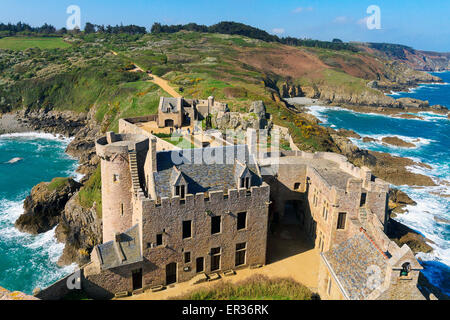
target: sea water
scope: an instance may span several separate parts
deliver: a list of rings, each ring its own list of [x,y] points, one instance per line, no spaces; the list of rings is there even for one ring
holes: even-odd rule
[[[15,221],[23,212],[23,201],[30,192],[33,186],[44,181],[50,181],[55,177],[61,177],[74,176],[77,162],[64,152],[70,140],[48,134],[36,133],[21,133],[0,135],[0,286],[10,290],[16,290],[31,294],[35,287],[44,288],[74,270],[74,265],[62,268],[58,267],[56,263],[62,252],[64,245],[56,242],[54,229],[46,233],[38,235],[32,235],[20,232],[14,226]],[[23,158],[23,160],[12,164],[6,162],[14,158]]]
[[[343,128],[353,130],[363,137],[371,137],[378,141],[365,143],[360,139],[350,139],[360,148],[389,153],[398,156],[410,158],[417,162],[423,162],[430,165],[432,169],[427,169],[414,165],[408,168],[410,171],[430,176],[438,186],[432,187],[422,187],[396,186],[404,191],[416,202],[418,206],[407,206],[409,213],[397,215],[396,220],[401,222],[430,239],[434,251],[429,254],[417,254],[424,269],[424,275],[435,285],[450,296],[450,120],[445,116],[427,112],[416,114],[423,119],[404,119],[385,115],[360,113],[341,108],[330,108],[318,106],[313,106],[308,110],[322,121],[322,125],[332,127],[336,129]],[[444,80],[445,84],[425,84],[405,92],[399,92],[389,95],[395,98],[406,97],[428,100],[430,105],[439,104],[450,108],[450,72],[432,73]],[[412,148],[404,148],[386,145],[381,142],[382,137],[396,136],[403,140],[413,143],[416,147]]]

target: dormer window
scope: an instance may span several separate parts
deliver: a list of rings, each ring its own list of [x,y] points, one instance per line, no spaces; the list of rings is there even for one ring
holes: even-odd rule
[[[178,185],[180,186],[175,186],[175,196],[180,196],[181,199],[185,199],[186,190],[186,186],[184,185]]]
[[[175,167],[174,166],[171,179],[172,181],[172,186],[173,190],[172,192],[173,196],[177,196],[181,199],[185,199],[187,191],[187,183],[186,179],[181,171]]]
[[[240,187],[243,188],[249,189],[251,185],[250,182],[250,177],[243,177],[245,178],[241,178],[241,183]]]

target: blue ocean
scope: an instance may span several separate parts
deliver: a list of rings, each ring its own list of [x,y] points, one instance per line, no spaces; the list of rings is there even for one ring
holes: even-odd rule
[[[14,222],[23,212],[23,201],[30,192],[33,186],[43,181],[49,181],[55,177],[65,177],[75,175],[77,162],[64,153],[69,141],[49,134],[31,133],[0,135],[0,286],[10,290],[16,290],[31,294],[35,287],[44,288],[72,271],[76,266],[60,268],[55,264],[62,253],[64,245],[56,242],[53,230],[43,234],[35,236],[19,232],[14,226]],[[24,158],[20,162],[12,164],[5,163],[15,157]]]
[[[395,219],[424,235],[434,243],[429,244],[435,249],[431,254],[417,254],[424,269],[424,276],[448,295],[450,295],[450,120],[445,116],[424,112],[417,114],[422,119],[405,119],[376,114],[364,114],[340,108],[329,108],[318,106],[312,106],[310,112],[322,121],[322,125],[332,127],[336,129],[342,128],[354,130],[362,137],[370,137],[378,140],[374,142],[365,143],[360,139],[351,139],[355,144],[361,148],[377,151],[386,152],[391,154],[410,158],[417,162],[423,162],[429,164],[433,169],[426,169],[416,166],[409,167],[410,171],[428,175],[434,180],[437,186],[433,187],[420,187],[398,186],[402,190],[406,192],[419,205],[408,207],[409,213],[398,215]],[[432,73],[444,80],[445,84],[425,84],[405,92],[397,92],[390,95],[395,98],[406,97],[428,100],[431,105],[439,104],[450,108],[450,72]],[[385,145],[381,143],[381,139],[387,136],[396,136],[404,140],[416,144],[416,148],[403,148]]]

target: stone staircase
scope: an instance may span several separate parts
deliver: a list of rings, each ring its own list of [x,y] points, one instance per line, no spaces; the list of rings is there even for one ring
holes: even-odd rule
[[[136,153],[133,149],[132,151],[129,151],[129,161],[131,176],[133,193],[136,197],[138,194],[140,190],[141,192],[141,188],[139,179],[137,161],[137,157]]]

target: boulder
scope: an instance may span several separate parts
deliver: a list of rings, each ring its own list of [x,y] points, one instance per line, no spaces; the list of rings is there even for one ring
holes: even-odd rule
[[[412,143],[407,142],[399,138],[394,136],[395,137],[384,137],[382,138],[382,142],[383,142],[390,145],[407,148],[412,148],[416,147],[416,145]]]
[[[423,101],[418,99],[408,98],[400,98],[396,100],[400,105],[401,107],[406,108],[428,108],[429,106],[429,102],[427,101]]]

